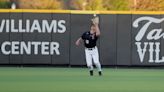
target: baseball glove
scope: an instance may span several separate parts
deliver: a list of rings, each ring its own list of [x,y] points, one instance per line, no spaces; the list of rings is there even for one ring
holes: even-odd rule
[[[100,17],[96,16],[90,20],[93,22],[91,23],[95,24],[99,24],[99,18]]]

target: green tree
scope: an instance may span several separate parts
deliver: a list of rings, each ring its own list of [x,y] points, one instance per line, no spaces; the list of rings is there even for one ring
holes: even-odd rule
[[[7,9],[5,8],[10,8],[11,3],[10,2],[9,0],[0,0],[0,8]]]
[[[130,5],[129,0],[103,0],[103,7],[107,10],[130,10]]]
[[[86,7],[87,10],[104,10],[103,4],[103,0],[88,0]]]
[[[86,10],[130,10],[130,7],[129,0],[70,0],[70,4],[68,4],[72,7],[69,9]]]
[[[103,8],[102,4],[103,6],[102,1],[104,0],[70,0],[70,5],[69,3],[70,9],[77,10],[103,10]]]
[[[70,0],[69,3],[69,9],[74,10],[85,10],[86,8],[86,3],[87,5],[86,1],[88,0]]]
[[[18,1],[19,7],[19,8],[26,9],[63,9],[63,2],[62,2],[58,0],[29,0],[31,1],[27,0],[20,0]]]
[[[133,10],[147,11],[163,11],[164,9],[164,0],[133,0]]]

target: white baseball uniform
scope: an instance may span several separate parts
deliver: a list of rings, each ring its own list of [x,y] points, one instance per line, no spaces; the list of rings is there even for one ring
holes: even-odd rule
[[[89,30],[88,32],[83,33],[82,38],[84,40],[85,50],[86,60],[87,66],[91,69],[89,70],[93,70],[93,66],[92,61],[93,59],[93,61],[96,66],[98,70],[99,71],[103,71],[101,69],[101,65],[99,61],[99,56],[98,49],[96,45],[96,44],[98,37],[97,38],[96,34],[91,34]]]

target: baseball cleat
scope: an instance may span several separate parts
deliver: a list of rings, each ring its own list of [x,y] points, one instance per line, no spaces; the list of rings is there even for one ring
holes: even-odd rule
[[[99,76],[102,76],[102,72],[100,71],[98,72]]]
[[[90,76],[93,76],[93,70],[90,70]]]

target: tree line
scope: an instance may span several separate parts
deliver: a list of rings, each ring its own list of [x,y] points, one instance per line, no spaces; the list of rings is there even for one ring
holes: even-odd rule
[[[12,3],[15,3],[17,7],[17,8],[24,9],[48,9],[65,10],[127,10],[127,11],[131,10],[148,11],[163,11],[164,9],[164,0],[0,0],[0,8],[10,8]]]

